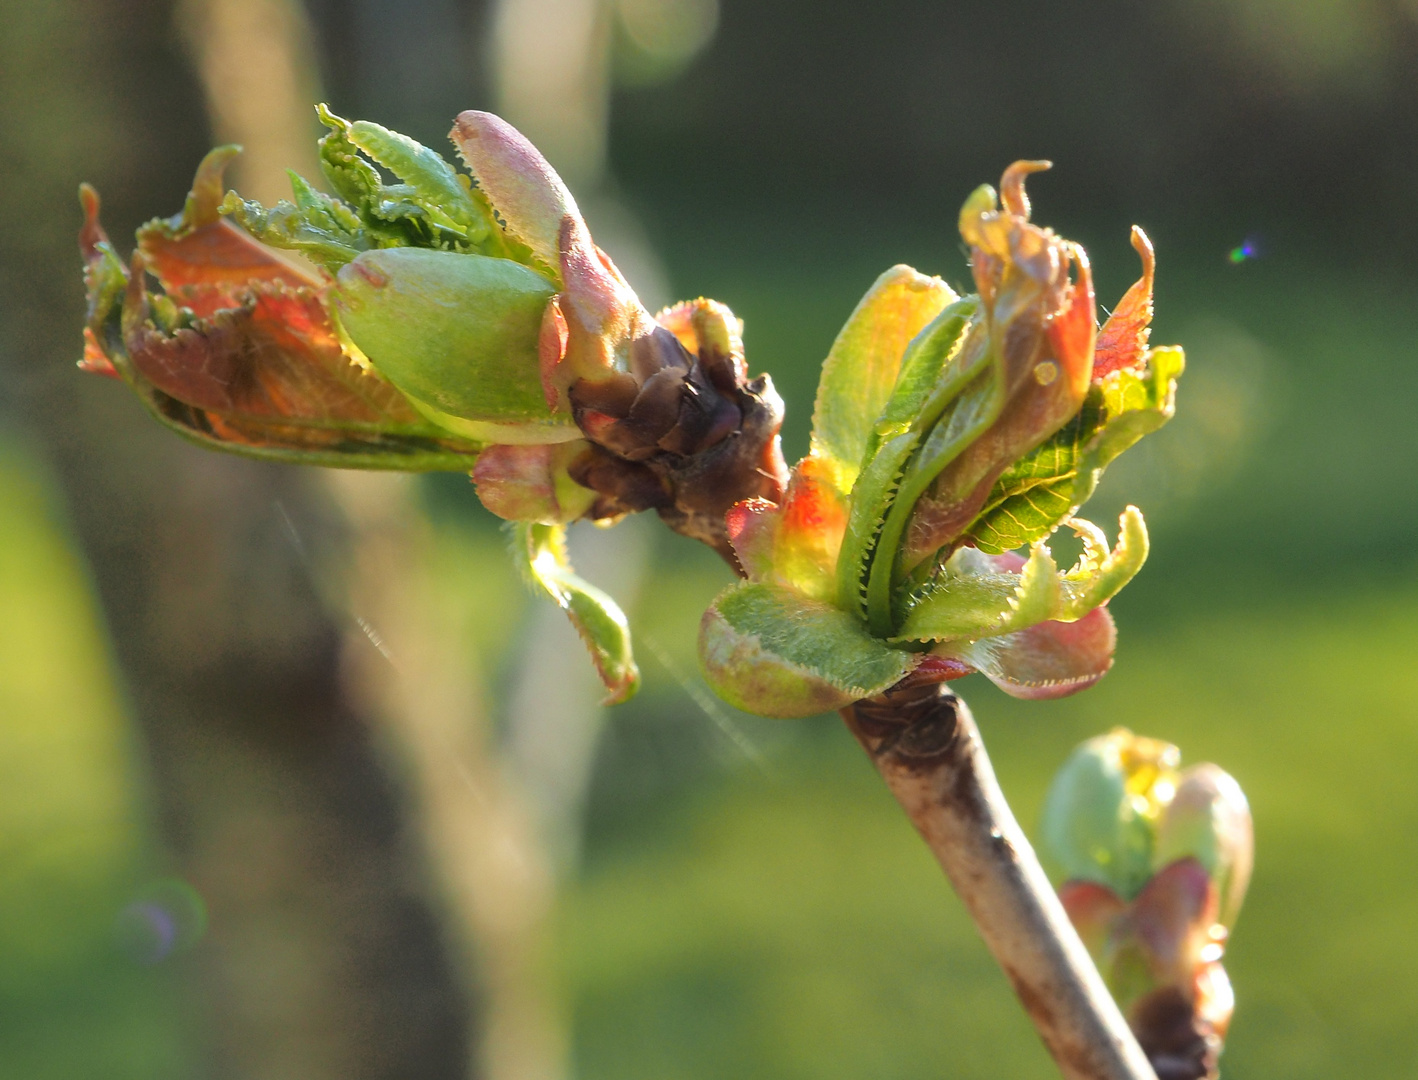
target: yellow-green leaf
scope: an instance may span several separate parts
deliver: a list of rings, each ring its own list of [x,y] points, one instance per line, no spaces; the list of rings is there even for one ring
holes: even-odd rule
[[[870,436],[893,391],[908,344],[947,306],[958,298],[940,278],[926,276],[905,265],[896,265],[881,275],[861,300],[838,335],[823,366],[816,399],[811,440],[812,454],[829,462],[838,488],[846,495],[860,472]]]
[[[628,623],[624,613],[610,596],[577,576],[569,564],[565,544],[565,526],[523,522],[513,525],[513,556],[530,583],[544,591],[565,611],[587,647],[607,691],[606,704],[619,704],[634,695],[640,684],[640,674],[634,660]]]

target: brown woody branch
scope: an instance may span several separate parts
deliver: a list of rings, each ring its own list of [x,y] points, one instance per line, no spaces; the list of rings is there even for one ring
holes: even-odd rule
[[[1040,1036],[1068,1080],[1156,1080],[1156,1076],[1074,930],[1004,798],[968,707],[942,684],[919,684],[908,680],[877,698],[861,701],[841,711],[843,717],[938,860],[1030,1016]]]

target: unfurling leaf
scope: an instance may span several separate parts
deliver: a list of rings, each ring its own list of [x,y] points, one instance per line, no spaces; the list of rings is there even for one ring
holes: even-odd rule
[[[793,590],[771,584],[746,582],[730,587],[717,598],[700,622],[699,655],[703,676],[717,694],[739,709],[776,718],[794,718],[814,715],[884,691],[914,669],[920,656],[890,648],[866,632],[861,623],[831,604],[809,599]]]
[[[854,562],[840,569],[843,600],[864,584],[865,615],[872,632],[884,638],[896,632],[895,595],[921,567],[929,574],[934,560],[954,549],[999,475],[1015,461],[1052,434],[1077,412],[1088,389],[1096,327],[1090,270],[1082,249],[1029,222],[1022,178],[1047,164],[1019,161],[1007,170],[1001,184],[1003,207],[997,207],[993,190],[983,187],[964,205],[960,231],[970,245],[979,306],[939,374],[912,387],[917,366],[906,360],[894,398],[925,398],[910,420],[909,432],[890,438],[862,472],[878,487],[870,503],[854,507],[854,524],[849,551]],[[894,426],[880,424],[884,436]]]
[[[868,438],[863,463],[851,491],[850,515],[838,562],[838,604],[846,610],[866,615],[866,581],[873,556],[880,546],[882,529],[899,489],[904,470],[927,430],[954,395],[968,383],[981,362],[954,359],[963,335],[978,306],[972,297],[948,305],[910,342],[902,358],[896,386]]]
[[[608,693],[604,704],[619,704],[634,695],[640,684],[640,674],[633,657],[629,627],[625,615],[613,599],[575,574],[568,561],[565,544],[565,526],[518,521],[512,528],[514,558],[530,583],[547,593],[567,614],[589,651]]]
[[[837,486],[844,495],[849,493],[863,463],[870,438],[896,384],[906,347],[943,309],[957,299],[953,291],[938,278],[924,276],[908,266],[898,265],[885,272],[864,296],[837,337],[822,367],[812,423],[812,454],[828,463]]]
[[[171,221],[153,221],[140,230],[131,274],[119,263],[98,219],[99,203],[91,188],[82,192],[87,219],[81,238],[91,299],[84,367],[119,374],[162,423],[200,443],[257,457],[331,466],[415,471],[470,468],[482,446],[428,423],[388,381],[351,363],[341,348],[324,306],[320,282],[305,270],[219,216],[221,172],[232,153],[219,148],[201,164],[183,213]],[[150,294],[145,279],[151,272],[164,292]]]
[[[1085,542],[1084,552],[1077,566],[1061,574],[1045,545],[1036,541],[1022,566],[1017,555],[989,556],[973,548],[961,548],[919,592],[909,599],[901,631],[893,640],[924,641],[974,640],[1013,633],[1044,621],[1075,622],[1116,595],[1140,569],[1148,553],[1148,537],[1142,516],[1136,507],[1128,507],[1119,519],[1119,540],[1111,552],[1100,529],[1088,522],[1074,519],[1070,522]]]
[[[1030,221],[1023,180],[1048,163],[1017,162],[1005,171],[999,195],[985,186],[968,198],[959,218],[979,295],[957,299],[942,283],[898,265],[875,282],[842,329],[822,369],[809,454],[794,468],[784,497],[745,499],[732,507],[726,522],[737,563],[751,582],[799,599],[798,615],[828,603],[882,645],[929,649],[954,671],[978,669],[1008,693],[1024,698],[1054,698],[1091,686],[1111,667],[1116,630],[1104,606],[1140,569],[1149,548],[1141,513],[1129,506],[1114,550],[1095,526],[1073,517],[1111,458],[1171,416],[1180,349],[1146,349],[1152,306],[1154,255],[1143,232],[1133,229],[1144,272],[1099,331],[1089,262],[1082,249]],[[737,662],[782,675],[781,654],[764,661],[759,637],[746,645],[712,612],[707,619]],[[817,707],[842,695],[844,684],[800,663],[788,682]],[[1076,566],[1062,573],[1041,541],[1066,522],[1084,538],[1084,555]],[[716,677],[724,692],[751,710],[753,694],[783,693],[767,675],[738,687],[725,673]],[[1032,543],[1027,561],[1008,551]]]
[[[1079,414],[1052,437],[1005,471],[996,483],[982,512],[970,527],[968,540],[985,552],[1000,553],[1045,537],[1090,498],[1106,466],[1125,450],[1169,420],[1174,413],[1176,384],[1185,367],[1182,349],[1171,347],[1149,350],[1139,368],[1115,369],[1092,386]]]

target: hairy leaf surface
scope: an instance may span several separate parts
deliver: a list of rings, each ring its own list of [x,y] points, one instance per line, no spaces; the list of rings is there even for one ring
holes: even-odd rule
[[[824,362],[815,403],[811,441],[813,455],[831,464],[837,485],[844,494],[849,492],[862,466],[870,437],[894,389],[908,345],[945,307],[957,299],[953,291],[938,278],[924,276],[906,265],[898,265],[883,273],[859,303],[840,332]]]
[[[990,556],[969,547],[959,550],[909,602],[900,634],[892,640],[919,641],[975,640],[1012,633],[1045,621],[1075,622],[1116,595],[1142,567],[1148,552],[1148,537],[1142,515],[1135,507],[1128,507],[1120,518],[1118,543],[1111,551],[1101,530],[1087,521],[1072,521],[1086,547],[1078,565],[1062,574],[1045,545],[1036,541],[1024,566],[1014,569],[1012,563],[1018,556]]]
[[[700,623],[700,661],[706,679],[718,694],[735,706],[767,716],[788,718],[812,715],[878,694],[905,676],[917,664],[918,655],[890,648],[869,634],[859,621],[831,604],[812,600],[793,590],[771,584],[743,582],[723,591]]]
[[[1045,537],[1089,499],[1108,463],[1143,437],[1162,426],[1174,414],[1176,383],[1185,368],[1182,349],[1169,347],[1150,350],[1142,367],[1114,370],[1091,389],[1079,416],[1001,475],[968,535],[971,543],[990,554],[1011,550]]]
[[[979,303],[972,297],[950,304],[908,345],[893,392],[867,441],[862,467],[851,492],[851,510],[837,565],[837,605],[864,618],[866,614],[866,580],[872,554],[907,465],[929,427],[974,374],[973,368],[942,378]]]

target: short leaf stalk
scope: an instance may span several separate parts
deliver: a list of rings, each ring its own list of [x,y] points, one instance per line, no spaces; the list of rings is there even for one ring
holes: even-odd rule
[[[1127,507],[1114,543],[1078,513],[1111,460],[1171,417],[1184,356],[1178,347],[1148,348],[1155,258],[1146,235],[1132,231],[1144,273],[1099,327],[1089,260],[1081,247],[1032,222],[1024,181],[1049,163],[1020,161],[967,198],[959,217],[976,291],[965,296],[905,265],[884,272],[852,313],[822,367],[809,454],[789,470],[778,443],[784,408],[767,375],[749,376],[739,322],[725,305],[701,297],[651,315],[591,236],[570,192],[532,144],[495,115],[463,112],[450,135],[471,177],[428,148],[370,122],[343,120],[322,107],[321,167],[331,195],[292,173],[293,200],[268,208],[224,190],[223,169],[237,148],[215,149],[200,166],[182,214],[143,226],[132,258],[122,260],[99,222],[97,194],[85,186],[81,243],[89,301],[82,369],[124,380],[161,423],[206,446],[260,457],[341,468],[469,471],[485,507],[512,523],[513,557],[528,582],[564,608],[586,643],[612,703],[626,700],[640,685],[627,620],[613,599],[579,577],[566,559],[565,526],[652,509],[670,528],[711,546],[740,574],[700,621],[700,671],[720,697],[752,713],[792,719],[839,708],[949,875],[1063,1071],[1072,1080],[1138,1080],[1152,1073],[1009,812],[967,710],[944,684],[975,670],[1020,699],[1054,698],[1090,687],[1111,668],[1116,630],[1106,604],[1143,566],[1149,542],[1141,511]],[[1068,570],[1056,565],[1046,541],[1062,525],[1082,538],[1083,556]]]

